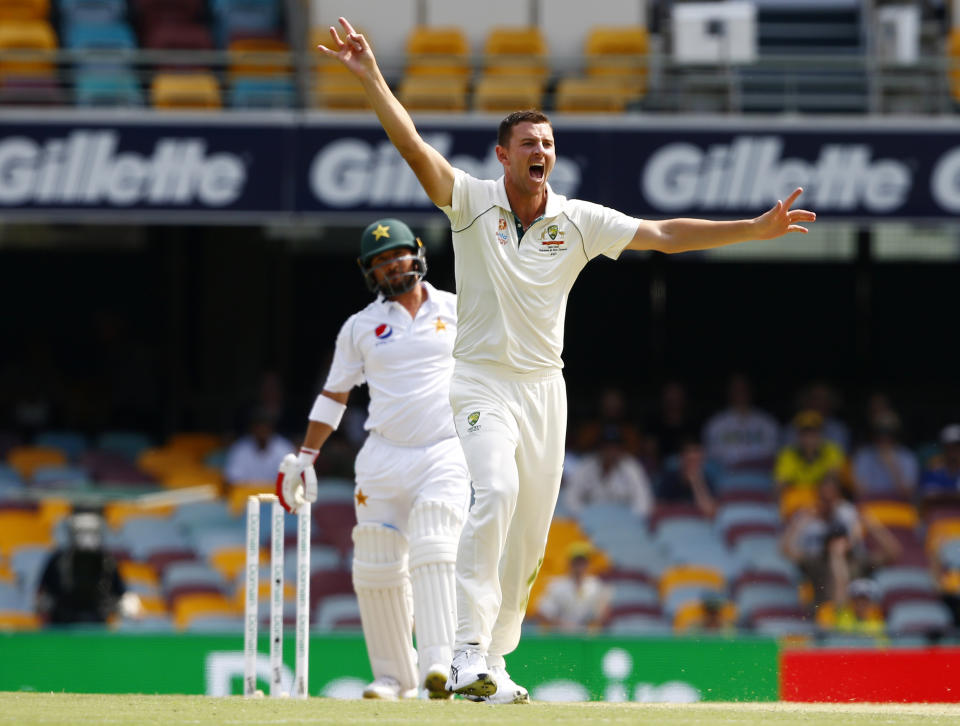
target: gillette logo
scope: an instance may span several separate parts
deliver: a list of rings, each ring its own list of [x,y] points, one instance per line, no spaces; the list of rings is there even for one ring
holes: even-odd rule
[[[72,132],[67,138],[51,138],[41,144],[30,138],[10,137],[0,140],[0,205],[51,204],[78,206],[106,204],[123,207],[137,204],[160,205],[188,205],[196,203],[211,207],[222,207],[235,202],[243,191],[248,172],[239,156],[229,153],[207,154],[205,141],[197,138],[159,138],[151,155],[128,151],[118,151],[119,134],[109,130]]]

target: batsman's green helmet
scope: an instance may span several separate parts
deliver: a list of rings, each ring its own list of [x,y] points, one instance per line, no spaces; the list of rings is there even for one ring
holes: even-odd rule
[[[382,252],[399,247],[408,247],[416,251],[420,244],[413,232],[404,222],[394,218],[385,218],[376,221],[366,227],[361,236],[361,250],[359,260],[362,266],[367,266],[372,258]]]

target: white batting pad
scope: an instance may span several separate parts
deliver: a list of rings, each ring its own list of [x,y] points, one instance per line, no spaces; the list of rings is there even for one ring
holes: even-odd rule
[[[387,676],[397,679],[403,691],[418,687],[416,656],[412,643],[412,604],[407,566],[407,541],[397,529],[378,524],[360,523],[354,529],[352,535],[354,543],[353,582],[360,610],[362,626],[374,679]]]
[[[438,664],[448,669],[451,660],[456,627],[455,563],[462,523],[460,512],[443,502],[430,501],[417,504],[411,512],[409,520],[410,544],[410,575],[413,591],[417,644],[420,657],[421,678],[426,676],[426,669]]]

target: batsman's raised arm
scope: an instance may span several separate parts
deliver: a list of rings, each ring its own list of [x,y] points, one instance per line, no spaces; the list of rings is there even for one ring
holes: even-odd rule
[[[363,35],[356,32],[347,20],[342,17],[338,19],[344,31],[343,40],[335,27],[329,27],[333,47],[317,46],[320,52],[343,63],[361,82],[376,114],[391,141],[414,172],[430,199],[438,206],[447,206],[451,204],[454,179],[454,170],[446,159],[422,139],[407,111],[393,94],[380,71],[370,45]]]
[[[651,250],[667,253],[674,253],[708,249],[751,240],[773,239],[792,232],[807,233],[807,229],[797,223],[815,221],[816,215],[812,211],[790,209],[803,190],[798,187],[785,201],[780,201],[765,213],[753,219],[728,221],[716,221],[680,218],[657,221],[642,221],[627,248],[637,250]]]

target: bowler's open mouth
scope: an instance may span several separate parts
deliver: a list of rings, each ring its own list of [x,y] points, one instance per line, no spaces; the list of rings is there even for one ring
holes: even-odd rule
[[[544,174],[544,166],[541,164],[535,164],[531,166],[529,171],[531,178],[537,181],[542,181]]]

